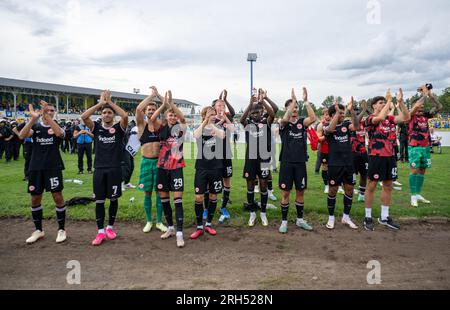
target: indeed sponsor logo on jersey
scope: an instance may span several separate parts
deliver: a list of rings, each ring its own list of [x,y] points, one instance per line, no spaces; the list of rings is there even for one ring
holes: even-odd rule
[[[347,142],[348,140],[348,136],[346,135],[344,136],[334,136],[334,139],[338,141],[339,142]]]
[[[250,131],[249,134],[254,138],[262,137],[264,135],[264,131]]]
[[[174,137],[169,137],[166,141],[168,145],[172,147],[177,146],[178,142],[178,138]]]
[[[99,136],[98,140],[106,144],[115,143],[116,139],[116,137],[114,136],[111,137],[107,137]]]
[[[428,123],[426,122],[419,121],[417,124],[417,125],[420,129],[424,129],[427,128]]]
[[[216,145],[216,139],[213,138],[213,139],[206,140],[204,144],[207,147],[211,147]]]
[[[379,127],[379,131],[383,133],[389,133],[391,131],[391,127],[389,126],[380,125]]]
[[[54,141],[54,138],[53,137],[49,138],[41,138],[37,137],[36,140],[39,144],[44,145],[52,145]]]
[[[295,133],[291,131],[289,131],[289,136],[293,137],[295,139],[301,139],[303,138],[303,134],[302,132],[296,133]]]

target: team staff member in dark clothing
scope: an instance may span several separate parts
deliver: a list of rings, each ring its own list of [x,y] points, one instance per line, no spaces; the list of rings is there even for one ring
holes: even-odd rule
[[[74,134],[75,130],[79,124],[79,122],[75,120],[70,129],[71,141],[71,154],[75,154],[75,153],[77,149],[77,138],[74,137]]]
[[[15,162],[19,160],[20,148],[20,147],[22,143],[21,139],[19,137],[18,124],[16,121],[12,121],[14,122],[11,122],[11,129],[13,137],[12,138],[10,141],[11,149],[11,155]]]
[[[261,212],[260,214],[262,225],[267,226],[269,225],[266,213],[267,201],[268,201],[267,180],[270,175],[271,135],[271,126],[274,120],[274,113],[272,107],[265,101],[260,93],[258,97],[254,95],[251,97],[250,102],[240,119],[240,123],[245,127],[246,147],[245,162],[243,176],[246,180],[247,184],[247,201],[250,211],[250,216],[248,224],[251,227],[255,225],[256,217],[256,205],[254,198],[255,181],[258,176],[260,185],[261,203]],[[268,118],[263,118],[263,108],[265,108],[268,114]]]
[[[2,119],[1,121],[0,119],[0,160],[3,159],[3,155],[5,152],[5,138],[6,124],[6,120]]]
[[[369,153],[368,182],[365,195],[365,211],[364,228],[370,231],[374,230],[374,226],[372,218],[372,207],[374,198],[374,194],[378,182],[383,181],[381,196],[381,215],[378,221],[381,224],[393,229],[400,229],[399,225],[395,223],[389,215],[389,207],[391,203],[392,186],[398,175],[394,149],[395,131],[396,124],[410,120],[409,112],[404,104],[402,90],[400,89],[397,95],[397,101],[399,106],[400,114],[396,116],[388,116],[389,111],[393,106],[391,93],[388,91],[385,98],[380,96],[373,98],[371,103],[373,114],[368,117],[365,122],[365,127],[369,137]]]
[[[92,243],[95,246],[100,245],[106,238],[111,239],[115,239],[117,235],[113,228],[118,208],[118,198],[122,195],[121,187],[122,177],[120,164],[121,164],[123,145],[123,139],[128,122],[128,114],[111,100],[111,94],[109,90],[105,90],[101,95],[99,103],[85,111],[81,116],[84,123],[91,131],[94,135],[96,143],[93,182],[93,186],[96,203],[96,220],[98,229],[98,233]],[[105,214],[105,201],[107,198],[110,200],[108,225],[105,232],[104,226]],[[102,123],[94,122],[89,117],[101,108],[101,115]],[[114,124],[115,113],[120,116],[120,122]]]
[[[281,206],[282,218],[282,222],[279,229],[279,233],[287,233],[288,229],[287,221],[289,206],[289,197],[293,186],[295,183],[296,195],[295,203],[297,214],[296,226],[309,231],[313,228],[303,219],[304,201],[304,192],[307,187],[307,177],[306,162],[308,158],[307,151],[307,127],[314,123],[316,117],[312,108],[308,101],[306,88],[303,88],[303,100],[308,116],[306,118],[298,116],[299,107],[294,90],[292,88],[291,99],[286,101],[285,105],[286,111],[284,116],[280,121],[280,133],[281,141],[279,187],[282,192]]]
[[[197,222],[197,229],[189,238],[195,239],[202,235],[205,231],[211,235],[216,235],[216,231],[212,227],[212,221],[217,205],[217,194],[222,191],[222,183],[223,177],[222,173],[223,163],[222,154],[223,140],[225,137],[225,131],[215,125],[216,117],[216,110],[212,107],[205,107],[202,111],[202,122],[198,128],[194,131],[194,137],[197,142],[197,156],[195,166],[196,171],[194,184],[195,190],[195,210]],[[203,210],[203,196],[207,190],[209,194],[208,214],[205,227],[204,229],[202,216]],[[224,118],[228,116],[223,115]]]
[[[160,237],[164,240],[176,235],[177,247],[184,247],[183,230],[183,222],[184,218],[182,197],[184,188],[183,168],[185,167],[183,155],[183,144],[186,131],[186,121],[183,114],[177,107],[172,100],[172,94],[170,90],[166,93],[162,104],[151,117],[150,121],[155,122],[161,112],[165,109],[164,118],[160,132],[160,152],[158,157],[157,188],[162,204],[168,227],[167,231]],[[172,209],[170,203],[170,192],[173,192],[173,196],[175,208],[176,226],[176,234],[173,222]]]
[[[6,120],[2,119],[1,121],[0,119],[0,160],[3,159],[3,155],[5,151],[5,138],[6,124]]]
[[[408,162],[409,159],[408,154],[408,125],[405,123],[400,123],[398,126],[399,139],[400,147],[400,161],[403,162]]]
[[[31,137],[28,137],[23,140],[23,156],[25,161],[24,166],[24,181],[28,181],[29,177],[29,169],[31,158],[33,141]],[[17,128],[19,132],[19,137],[20,135],[20,131],[25,127],[26,123],[24,122],[20,124],[19,124],[18,128]]]
[[[342,223],[353,229],[359,228],[351,221],[349,216],[352,205],[353,191],[356,180],[353,164],[353,159],[351,137],[351,131],[355,131],[358,126],[357,118],[353,106],[353,96],[347,107],[351,114],[352,121],[344,120],[345,116],[345,107],[341,104],[336,103],[328,109],[328,114],[331,118],[330,122],[324,125],[323,129],[329,146],[328,171],[329,190],[327,202],[327,206],[329,213],[329,218],[326,227],[334,230],[335,220],[334,214],[336,201],[336,195],[338,191],[338,187],[342,184],[344,188],[344,199],[343,197],[344,213],[342,219]]]
[[[86,154],[87,160],[87,170],[89,174],[92,173],[92,143],[94,135],[87,126],[83,124],[79,124],[75,128],[73,136],[77,142],[78,160],[78,174],[83,174],[83,160],[84,154]]]
[[[67,122],[64,127],[65,132],[65,136],[61,148],[62,146],[62,150],[65,154],[66,151],[70,152],[71,151],[72,133],[72,124],[71,122]]]
[[[58,243],[65,241],[66,237],[65,227],[66,209],[62,193],[63,187],[63,179],[62,172],[64,165],[59,150],[59,144],[64,136],[64,132],[53,119],[55,112],[55,108],[43,101],[40,101],[41,111],[34,111],[33,105],[29,105],[31,120],[24,126],[19,135],[20,139],[33,138],[33,150],[31,158],[29,179],[28,186],[28,191],[31,195],[31,208],[33,221],[36,229],[26,241],[29,245],[44,237],[44,232],[42,228],[42,221],[43,209],[41,205],[42,196],[44,189],[51,192],[56,206],[56,215],[59,228],[56,241]],[[40,116],[42,118],[41,122],[37,123]]]
[[[5,156],[6,162],[10,162],[12,158],[12,148],[11,144],[12,144],[11,140],[13,139],[13,134],[9,124],[7,123],[6,122],[4,126],[2,129],[1,134],[3,138],[4,144]]]

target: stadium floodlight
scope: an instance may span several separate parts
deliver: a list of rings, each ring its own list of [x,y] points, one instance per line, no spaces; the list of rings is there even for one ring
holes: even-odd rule
[[[136,94],[140,93],[140,89],[136,88],[133,88],[133,92]]]
[[[255,53],[248,53],[247,61],[251,62],[250,63],[250,93],[251,97],[253,93],[253,62],[256,62],[257,58],[257,54]]]
[[[257,54],[255,53],[248,53],[247,61],[251,61],[252,62],[257,60]]]

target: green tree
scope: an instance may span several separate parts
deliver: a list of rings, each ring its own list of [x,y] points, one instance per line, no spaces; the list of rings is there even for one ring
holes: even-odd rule
[[[299,101],[301,109],[301,110],[299,114],[301,116],[307,117],[305,116],[307,116],[307,112],[303,105],[303,101]],[[314,111],[314,112],[317,116],[317,109],[315,105],[313,104],[315,103],[309,102]]]
[[[446,113],[450,113],[450,87],[445,88],[442,93],[438,98],[440,102],[443,106],[443,110],[442,112]]]
[[[419,94],[415,93],[417,94],[415,94],[409,98],[408,97],[405,101],[406,106],[410,109],[411,109],[415,102],[420,98]]]
[[[324,100],[321,105],[326,108],[328,109],[332,104],[334,104],[335,99],[337,99],[338,102],[341,103],[343,102],[342,97],[338,96],[336,97],[333,95],[328,95]]]

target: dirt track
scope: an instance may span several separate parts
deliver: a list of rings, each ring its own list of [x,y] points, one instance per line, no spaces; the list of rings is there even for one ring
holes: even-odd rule
[[[231,289],[322,289],[326,288],[367,289],[450,289],[450,223],[424,223],[404,224],[401,231],[395,232],[376,225],[375,232],[351,231],[337,223],[335,231],[327,231],[320,223],[315,223],[315,231],[311,233],[300,231],[291,223],[288,235],[280,235],[274,222],[267,228],[257,227],[253,229],[245,228],[217,227],[218,235],[213,237],[204,235],[198,240],[186,240],[186,248],[176,249],[175,240],[161,240],[157,231],[146,234],[142,233],[141,223],[117,222],[119,237],[98,247],[91,246],[90,242],[96,231],[94,222],[71,221],[67,223],[68,240],[62,245],[55,244],[56,224],[52,221],[45,221],[46,238],[33,245],[25,245],[25,240],[33,228],[31,220],[13,219],[0,219],[0,289]],[[78,260],[81,265],[81,285],[69,285],[66,281],[67,270],[66,263],[70,260]],[[368,285],[366,279],[369,270],[365,266],[369,260],[378,260],[381,264],[381,285]],[[185,231],[185,239],[194,230],[189,226]]]

